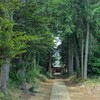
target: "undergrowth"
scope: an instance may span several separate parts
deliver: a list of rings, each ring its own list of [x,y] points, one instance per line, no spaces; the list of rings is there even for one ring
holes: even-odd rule
[[[0,91],[0,100],[24,100],[22,96],[22,94],[20,90],[14,87],[8,89],[6,95],[4,92]]]
[[[73,83],[79,85],[100,85],[100,78],[92,77],[93,78],[89,77],[87,80],[83,80],[80,78],[75,77],[77,76],[72,76],[68,78],[70,79],[69,80]]]

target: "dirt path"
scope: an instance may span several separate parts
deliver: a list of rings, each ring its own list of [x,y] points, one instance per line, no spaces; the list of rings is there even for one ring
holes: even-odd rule
[[[65,84],[62,79],[55,79],[52,90],[52,92],[50,100],[71,100],[71,99],[67,90],[67,88]]]
[[[68,100],[70,99],[64,99],[63,97],[67,96],[69,93],[69,95],[71,98],[71,100],[100,100],[100,85],[96,86],[87,86],[83,85],[79,86],[81,85],[76,85],[75,83],[71,82],[67,79],[65,78],[67,77],[54,76],[54,77],[55,79],[51,79],[50,79],[46,82],[43,83],[43,82],[40,83],[40,87],[35,91],[39,92],[35,94],[35,96],[30,95],[26,95],[25,93],[24,98],[25,96],[24,100]],[[55,94],[54,97],[56,99],[52,99],[52,98],[51,94]],[[55,80],[57,80],[56,83],[54,83],[55,81],[53,80],[57,79]],[[55,96],[56,94],[58,97],[58,98]],[[53,88],[53,84],[55,85]],[[65,92],[68,91],[67,93]],[[65,86],[64,84],[65,82]],[[51,99],[50,98],[51,96]]]
[[[51,93],[52,91],[53,79],[50,79],[46,82],[41,82],[39,87],[36,91],[38,92],[34,94],[36,95],[35,96],[33,95],[24,94],[24,100],[50,100]]]

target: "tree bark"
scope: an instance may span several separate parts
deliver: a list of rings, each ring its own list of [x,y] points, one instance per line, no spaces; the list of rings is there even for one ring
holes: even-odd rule
[[[68,49],[68,71],[69,77],[72,73],[72,65],[73,67],[72,62],[72,57],[73,59],[71,48],[71,44],[69,40]]]
[[[29,93],[29,92],[26,81],[26,77],[25,72],[26,74],[25,68],[24,68],[20,70],[20,74],[23,79],[22,78],[21,88],[25,93]]]
[[[10,66],[10,58],[6,58],[6,56],[3,60],[3,63],[1,68],[1,72],[0,85],[1,91],[2,89],[5,93],[6,91],[9,78]],[[13,21],[13,10],[9,11],[5,11],[7,12],[5,13],[9,19],[9,21]],[[8,1],[9,0],[5,0],[5,5]]]
[[[84,64],[83,66],[84,58],[84,39],[82,37],[82,42],[81,55],[81,76],[83,80],[84,72]]]
[[[87,30],[86,37],[86,41],[85,54],[84,67],[84,79],[87,79],[87,69],[88,57],[88,50],[89,38],[89,22],[87,22]]]
[[[33,59],[34,63],[34,67],[36,70],[37,65],[36,58],[36,51],[34,51],[34,55]]]
[[[70,44],[68,44],[68,73],[70,77]]]
[[[51,52],[49,52],[49,73],[51,74],[52,73],[51,69],[52,63]]]
[[[1,68],[1,72],[0,81],[0,85],[1,91],[2,89],[5,93],[6,90],[9,78],[10,64],[10,60],[7,58],[5,58]]]
[[[80,64],[78,52],[76,50],[76,57],[75,55],[76,65],[76,74],[78,78],[79,76],[80,73],[79,72],[80,68],[79,70],[80,67]]]
[[[71,44],[70,53],[71,51],[71,62],[70,63],[71,67],[70,65],[71,74],[72,76],[74,72],[73,67],[73,60],[74,62],[73,57],[73,44]]]
[[[26,74],[25,65],[22,59],[22,55],[20,53],[20,57],[19,62],[22,66],[23,67],[19,70],[18,75],[23,79],[21,80],[22,82],[20,86],[20,87],[25,93],[29,93],[29,92],[26,81]]]
[[[93,43],[92,45],[93,41],[92,43],[93,39],[93,36],[91,31],[90,34],[90,55],[92,55],[92,49]]]

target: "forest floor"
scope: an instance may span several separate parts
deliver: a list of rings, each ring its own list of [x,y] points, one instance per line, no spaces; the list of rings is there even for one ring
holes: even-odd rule
[[[48,79],[48,81],[46,82],[42,82],[41,81],[40,86],[36,91],[38,92],[34,94],[36,95],[28,95],[28,94],[23,97],[25,97],[24,100],[50,100],[51,95],[52,91],[53,84],[55,79],[59,79],[58,80],[62,79],[62,80],[65,84],[69,93],[69,94],[71,98],[71,100],[100,100],[100,83],[89,84],[82,82],[81,83],[79,82],[73,81],[69,79],[71,78],[67,78],[58,76],[54,76],[54,79]]]

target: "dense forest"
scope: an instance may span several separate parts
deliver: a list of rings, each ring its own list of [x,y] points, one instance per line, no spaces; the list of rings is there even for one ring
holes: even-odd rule
[[[52,56],[56,50],[54,49],[55,44],[54,39],[58,36],[59,36],[61,43],[58,48],[57,48],[61,56],[61,63],[65,65],[65,69],[67,69],[66,73],[70,76],[74,74],[78,77],[84,80],[85,80],[89,77],[100,77],[100,1],[98,0],[0,0],[0,88],[6,95],[8,90],[10,86],[16,86],[17,88],[22,89],[26,92],[28,93],[29,89],[27,88],[26,83],[31,83],[34,87],[37,83],[36,84],[38,78],[48,76],[52,73],[52,64],[55,59]],[[12,100],[10,99],[1,99],[4,100]]]

